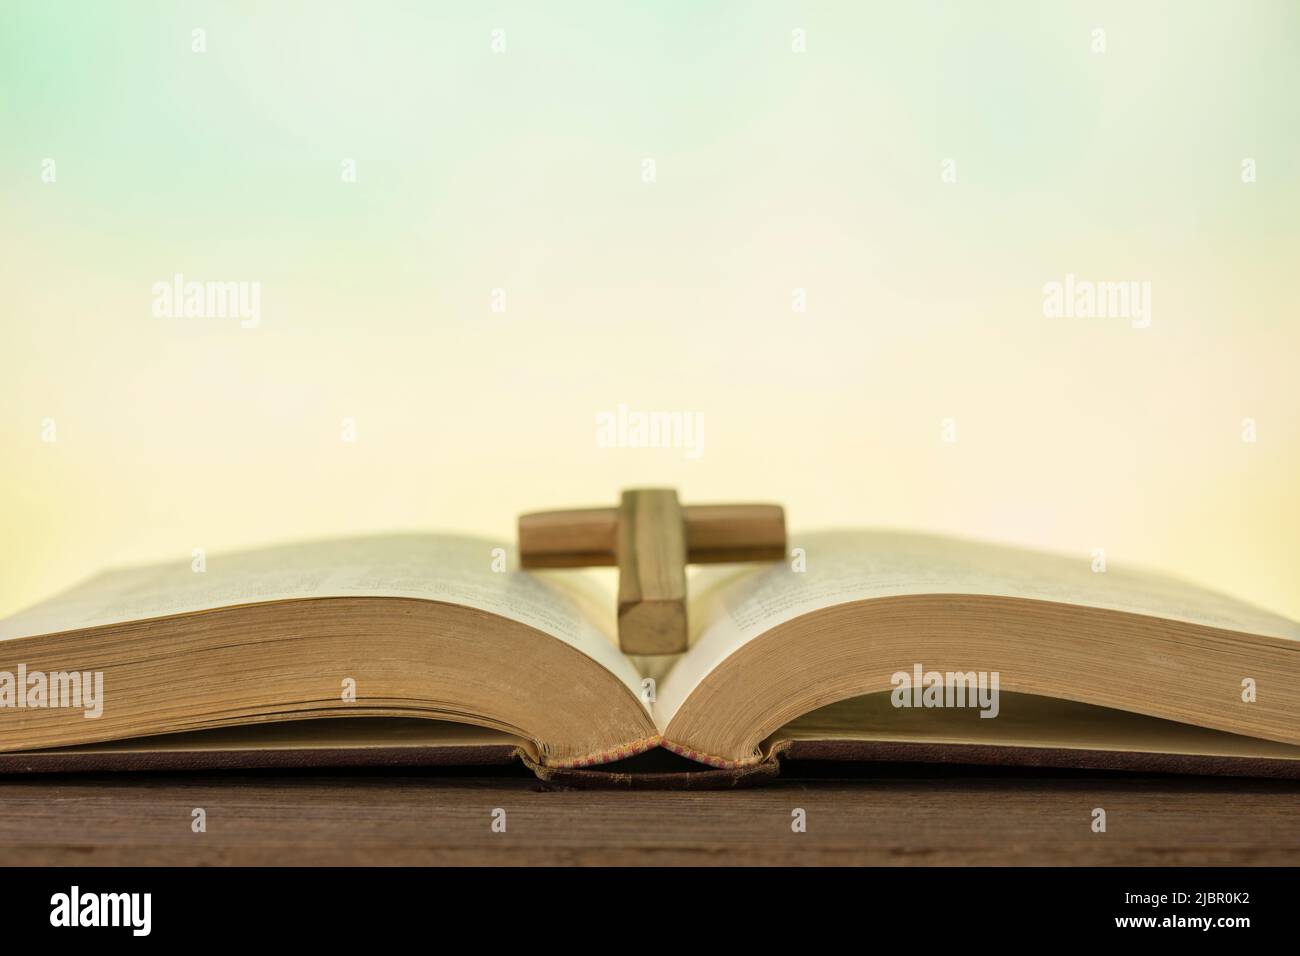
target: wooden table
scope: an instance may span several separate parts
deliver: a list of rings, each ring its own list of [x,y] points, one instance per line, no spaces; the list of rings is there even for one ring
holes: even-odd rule
[[[23,865],[295,864],[1122,864],[1272,865],[1300,863],[1300,782],[880,766],[864,777],[783,779],[763,787],[722,792],[549,791],[529,775],[452,776],[410,772],[51,776],[0,781],[0,861]],[[1095,806],[1107,810],[1107,833],[1093,833],[1090,826]],[[792,809],[807,810],[807,833],[791,832]],[[191,832],[192,810],[206,810],[207,832]],[[492,810],[506,810],[506,833],[491,832]]]

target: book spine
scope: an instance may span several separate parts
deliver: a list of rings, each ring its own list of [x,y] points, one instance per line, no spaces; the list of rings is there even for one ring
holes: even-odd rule
[[[658,734],[602,751],[564,759],[544,758],[544,766],[560,769],[576,769],[600,765],[628,758],[659,747],[696,762],[718,769],[739,769],[755,765],[765,760],[762,753],[739,759],[731,759],[709,754],[668,741]]]

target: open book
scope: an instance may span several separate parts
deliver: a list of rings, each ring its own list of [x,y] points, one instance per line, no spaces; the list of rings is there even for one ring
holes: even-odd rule
[[[920,760],[1300,776],[1300,625],[1217,594],[1157,576],[1114,570],[1094,574],[1087,561],[931,536],[881,532],[825,532],[791,540],[803,552],[798,562],[692,568],[690,649],[671,658],[630,659],[617,649],[611,579],[602,571],[519,572],[512,549],[500,542],[448,535],[401,534],[273,547],[206,561],[111,571],[0,623],[0,770],[374,764],[484,764],[522,760],[540,774],[593,776],[613,762],[624,779],[637,754],[662,747],[716,777],[775,772],[782,760]]]

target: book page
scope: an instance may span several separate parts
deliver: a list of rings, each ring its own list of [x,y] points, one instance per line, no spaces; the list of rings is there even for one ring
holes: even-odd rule
[[[1300,760],[1300,747],[1085,703],[1003,691],[998,720],[980,720],[979,711],[971,708],[895,708],[889,692],[871,694],[840,701],[802,716],[776,731],[770,740],[842,740],[1019,747],[1226,756]]]
[[[513,546],[486,539],[438,534],[395,534],[300,543],[206,557],[201,571],[186,557],[171,563],[106,572],[73,589],[0,622],[0,640],[148,619],[237,605],[305,598],[344,597],[396,597],[432,600],[475,608],[529,625],[568,644],[602,664],[637,693],[640,679],[633,664],[618,650],[613,638],[613,599],[580,573],[522,572]]]
[[[750,640],[778,625],[820,608],[877,597],[934,594],[983,594],[1097,607],[1300,641],[1300,624],[1194,585],[1143,571],[1111,566],[1103,573],[1093,573],[1089,556],[1070,557],[940,536],[881,531],[829,531],[793,537],[790,545],[805,549],[806,571],[796,573],[787,562],[756,567],[737,565],[706,569],[693,580],[698,590],[691,605],[692,646],[661,683],[655,712],[658,725],[665,726],[685,698],[712,669]]]

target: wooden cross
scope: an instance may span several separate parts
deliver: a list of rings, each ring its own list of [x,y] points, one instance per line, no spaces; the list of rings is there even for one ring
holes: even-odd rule
[[[711,505],[681,506],[674,489],[635,489],[623,491],[620,506],[522,514],[518,524],[520,562],[525,569],[619,566],[618,627],[620,648],[626,653],[644,655],[674,654],[688,649],[685,564],[781,560],[786,553],[785,515],[780,505]]]

